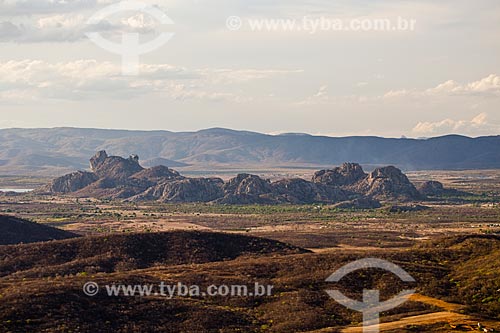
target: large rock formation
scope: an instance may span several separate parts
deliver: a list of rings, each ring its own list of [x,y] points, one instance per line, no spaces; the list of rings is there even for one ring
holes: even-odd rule
[[[257,196],[268,193],[272,192],[272,187],[270,182],[259,177],[259,176],[247,174],[239,174],[234,178],[228,181],[224,186],[224,192],[227,194],[238,195]]]
[[[126,179],[136,173],[140,171],[144,170],[139,164],[139,159],[137,155],[131,155],[127,160],[121,157],[115,156],[108,156],[105,151],[99,151],[95,156],[90,159],[90,164],[92,172],[96,174],[100,178],[107,178],[117,180],[122,180]]]
[[[415,187],[403,173],[397,168],[393,166],[388,166],[386,167],[378,168],[371,172],[368,176],[358,183],[352,186],[352,190],[363,195],[380,200],[397,200],[408,201],[421,199],[422,197]]]
[[[435,181],[427,181],[417,185],[417,189],[421,195],[426,196],[434,197],[439,196],[466,196],[471,194],[466,192],[465,192],[454,189],[449,189],[445,188],[441,182]]]
[[[279,201],[272,195],[273,189],[270,181],[263,179],[256,175],[244,174],[239,174],[234,178],[230,179],[223,187],[224,192],[223,197],[218,199],[216,202],[222,204],[267,204],[278,203]]]
[[[120,199],[135,201],[155,200],[161,202],[209,202],[225,204],[273,204],[280,203],[309,204],[316,203],[339,204],[338,208],[373,208],[381,206],[378,200],[402,201],[420,200],[423,196],[400,170],[392,166],[376,169],[369,174],[365,173],[360,165],[355,163],[346,163],[330,170],[323,170],[315,173],[311,181],[300,179],[284,179],[273,182],[252,174],[240,174],[226,182],[218,178],[187,178],[165,166],[157,166],[147,169],[140,167],[138,155],[132,155],[127,159],[115,156],[108,156],[105,151],[100,151],[90,159],[91,172],[79,171],[56,179],[38,191],[59,194],[70,194],[75,196]],[[429,194],[444,190],[439,183],[428,183],[421,187],[422,194]]]
[[[37,193],[45,193],[62,194],[69,193],[84,197],[96,197],[122,199],[129,198],[139,194],[160,183],[178,179],[185,179],[179,173],[164,166],[158,166],[148,169],[142,168],[139,163],[139,157],[136,155],[132,155],[127,159],[116,156],[110,156],[104,151],[100,151],[90,159],[90,165],[92,172],[80,171],[57,178],[47,185],[35,191]]]
[[[312,183],[302,179],[285,179],[272,183],[273,191],[282,201],[296,204],[305,203],[328,203],[341,201],[347,198],[347,193],[341,189],[337,187],[328,186],[321,184]]]
[[[439,195],[445,192],[444,186],[441,182],[435,181],[427,181],[425,182],[420,184],[417,189],[422,194],[428,196],[426,195],[431,195],[431,196],[435,195]]]
[[[45,192],[59,194],[69,193],[78,191],[97,181],[98,181],[99,177],[94,173],[87,172],[83,171],[78,171],[55,179],[47,185],[39,189],[38,192]]]
[[[151,187],[144,192],[130,199],[136,201],[154,200],[162,202],[209,202],[221,198],[224,194],[222,189],[224,182],[218,178],[185,178],[167,182]]]
[[[159,183],[174,180],[184,179],[185,177],[181,176],[177,171],[170,169],[165,166],[161,165],[159,166],[155,166],[151,168],[140,171],[132,175],[131,178],[141,180]]]
[[[94,172],[104,164],[104,162],[108,157],[106,151],[98,151],[90,160],[90,167],[93,172]]]
[[[284,179],[272,183],[255,175],[244,174],[240,174],[224,185],[224,197],[217,201],[218,203],[233,204],[239,204],[258,203],[262,204],[277,203],[291,203],[295,204],[314,203],[327,203],[336,202],[340,200],[345,200],[346,196],[345,192],[339,188],[314,183],[301,179]]]
[[[345,163],[341,166],[335,168],[331,170],[322,170],[315,173],[312,179],[313,183],[319,183],[330,186],[343,186],[352,185],[358,182],[366,177],[367,175],[359,164],[355,163]]]
[[[402,171],[392,166],[378,168],[369,174],[365,173],[360,165],[355,163],[345,163],[341,166],[330,170],[323,170],[315,173],[312,179],[314,183],[330,186],[339,187],[357,194],[358,196],[367,197],[380,200],[417,200],[422,197],[415,187],[402,172]]]
[[[77,197],[91,197],[115,199],[125,199],[136,195],[143,192],[150,187],[153,182],[145,182],[134,179],[119,179],[103,178],[74,193]]]

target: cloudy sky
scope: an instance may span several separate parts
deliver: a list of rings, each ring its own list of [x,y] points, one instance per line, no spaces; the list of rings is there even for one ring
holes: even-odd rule
[[[118,2],[113,0],[0,0],[0,127],[52,127],[61,126],[189,131],[212,127],[223,127],[272,133],[303,132],[336,136],[365,135],[424,137],[453,133],[474,136],[500,134],[500,2],[496,0],[312,0],[306,1],[286,0],[169,0],[143,1],[168,16],[174,24],[162,25],[148,13],[125,11],[88,24],[88,20],[101,10]],[[124,35],[140,34],[140,43],[146,43],[167,32],[175,34],[168,43],[139,58],[139,75],[122,75],[122,56],[105,50],[88,39],[89,33],[97,33],[113,43],[121,43]],[[380,20],[391,23],[391,28],[373,29]],[[400,22],[413,22],[413,29],[405,28]],[[354,29],[353,23],[364,23],[364,29]]]

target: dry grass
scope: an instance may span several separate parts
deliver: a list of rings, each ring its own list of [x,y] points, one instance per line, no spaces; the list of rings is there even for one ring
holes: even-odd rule
[[[413,285],[403,284],[390,274],[379,270],[359,271],[351,274],[334,286],[325,282],[326,277],[346,263],[365,257],[366,253],[341,250],[319,254],[313,253],[278,255],[271,253],[265,254],[255,251],[253,255],[241,257],[233,256],[233,260],[224,261],[224,255],[215,262],[180,264],[165,261],[158,266],[158,257],[139,269],[115,270],[105,273],[74,274],[71,270],[65,272],[63,266],[57,264],[53,274],[45,274],[45,278],[20,278],[15,273],[0,280],[0,292],[2,299],[0,306],[0,330],[7,332],[95,332],[104,327],[110,332],[287,332],[312,331],[330,327],[337,329],[360,322],[360,315],[344,308],[328,297],[324,290],[334,287],[359,300],[363,288],[377,288],[382,290],[382,297],[387,298],[408,287],[415,287],[424,295],[447,300],[468,306],[466,311],[478,317],[485,316],[495,317],[496,304],[485,302],[479,303],[467,296],[476,290],[477,285],[468,283],[456,284],[451,279],[462,273],[464,264],[469,269],[461,282],[482,274],[476,262],[483,260],[495,261],[500,245],[500,237],[449,238],[407,250],[378,250],[369,254],[375,257],[384,258],[402,266],[418,281]],[[100,283],[149,284],[182,282],[187,285],[251,284],[255,282],[274,285],[274,293],[272,297],[254,298],[248,297],[182,298],[167,300],[161,297],[108,297],[101,293],[93,298],[84,296],[80,288],[89,279]],[[437,306],[418,302],[410,302],[383,315],[384,322],[441,311]],[[495,292],[485,280],[479,283],[484,287],[482,298]],[[489,267],[495,277],[500,275],[497,264]],[[183,254],[188,257],[195,249],[191,248]],[[475,314],[478,305],[482,316]]]

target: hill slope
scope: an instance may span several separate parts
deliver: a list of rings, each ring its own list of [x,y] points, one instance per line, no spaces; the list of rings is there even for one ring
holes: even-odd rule
[[[0,331],[7,332],[145,332],[336,332],[361,320],[360,314],[347,309],[328,297],[325,291],[334,286],[324,280],[338,267],[367,256],[364,252],[331,251],[323,254],[309,253],[281,256],[239,257],[233,260],[169,267],[160,261],[158,266],[137,270],[125,270],[108,274],[91,274],[65,275],[69,272],[61,269],[50,273],[40,269],[45,276],[40,278],[26,277],[20,267],[16,274],[0,278]],[[479,321],[498,332],[498,310],[496,277],[500,271],[497,258],[500,241],[498,237],[473,237],[468,239],[452,238],[436,241],[410,250],[386,249],[370,252],[370,256],[388,260],[399,265],[418,281],[415,285],[404,283],[393,275],[375,270],[355,271],[334,287],[358,300],[364,288],[370,286],[381,289],[381,296],[388,299],[398,292],[413,286],[417,289],[419,302],[409,302],[382,315],[384,321],[396,321],[401,318],[430,314],[441,315],[443,306],[449,311],[463,311],[469,315],[479,313],[474,319],[474,327]],[[209,285],[251,285],[255,282],[274,286],[272,297],[176,297],[169,299],[156,295],[139,297],[107,296],[105,285],[117,284],[158,286],[160,281],[174,285],[178,283],[201,286],[202,290]],[[466,326],[451,331],[449,318],[459,318],[453,323],[463,324],[464,314],[450,313],[444,317],[434,318],[432,326],[423,326],[422,322],[409,321],[403,328],[396,327],[389,332],[447,332],[472,331]],[[27,262],[24,252],[34,253],[38,244],[0,247],[0,256],[7,254],[23,263]],[[116,236],[110,236],[109,241],[118,246],[122,254],[116,256],[124,259],[125,240],[144,241],[148,239],[122,235],[118,244]],[[101,288],[95,297],[85,296],[81,286],[90,281],[98,283]],[[258,243],[266,241],[248,237],[238,240],[232,235],[225,235],[243,247],[251,241],[258,242],[252,253],[259,248]],[[476,262],[481,259],[490,262],[487,276]],[[97,254],[102,254],[104,237],[96,243]],[[52,245],[72,242],[83,243],[79,240],[48,243]],[[198,246],[199,252],[210,251],[210,247]],[[71,263],[69,256],[60,263]],[[56,247],[49,248],[45,246],[43,250],[54,251]],[[161,235],[149,235],[149,241]],[[158,241],[163,237],[168,240],[169,234],[163,234]],[[144,249],[148,248],[148,242],[142,244]],[[476,282],[474,276],[482,278]]]
[[[39,277],[60,274],[75,274],[86,271],[90,273],[121,271],[163,265],[175,265],[214,262],[234,259],[245,254],[249,255],[282,254],[304,253],[308,251],[277,241],[243,235],[203,232],[174,231],[173,232],[138,234],[119,234],[103,236],[84,237],[47,243],[27,244],[12,246],[0,246],[0,255],[3,259],[0,264],[0,277],[16,272],[16,276],[29,277]]]
[[[53,228],[36,223],[8,216],[4,216],[0,215],[0,245],[41,242],[52,240],[59,240],[78,237],[78,235],[65,231],[59,229]]]
[[[342,138],[287,134],[274,136],[251,132],[222,129],[212,129],[195,132],[137,131],[66,128],[52,129],[0,129],[0,174],[22,174],[59,175],[74,169],[84,169],[88,167],[87,157],[96,151],[105,150],[115,155],[126,155],[132,151],[140,155],[141,159],[176,167],[183,166],[188,164],[195,168],[208,168],[219,169],[238,166],[247,168],[264,166],[331,165],[339,164],[345,161],[357,161],[366,165],[394,165],[403,169],[475,169],[500,168],[500,136],[473,138],[453,135],[422,140],[412,139],[393,139],[374,137],[346,137]]]

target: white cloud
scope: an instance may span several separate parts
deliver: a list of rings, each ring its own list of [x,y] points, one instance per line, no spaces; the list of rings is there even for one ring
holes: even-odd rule
[[[460,84],[455,81],[451,80],[441,84],[434,88],[428,90],[424,92],[429,95],[439,95],[443,94],[450,95],[473,95],[496,96],[500,96],[500,76],[492,74],[480,80],[464,84]]]
[[[274,69],[270,70],[254,69],[241,69],[237,70],[233,69],[206,69],[201,72],[210,75],[215,74],[213,79],[213,83],[222,83],[227,84],[238,83],[256,80],[264,79],[275,76],[285,75],[302,73],[304,70],[284,70]]]
[[[31,99],[81,100],[100,99],[115,99],[132,98],[152,94],[156,94],[176,100],[199,99],[212,101],[245,102],[251,98],[232,92],[234,84],[239,81],[256,80],[295,71],[243,69],[236,70],[224,69],[206,70],[190,69],[163,64],[150,65],[144,64],[140,66],[140,75],[131,77],[121,75],[121,69],[119,65],[108,62],[99,62],[95,60],[84,60],[62,63],[49,63],[37,60],[23,60],[0,63],[0,99],[10,99],[31,96]]]
[[[152,17],[145,15],[141,13],[138,13],[135,15],[120,19],[121,24],[125,27],[127,27],[135,31],[146,33],[153,31],[157,28],[158,24],[154,20]]]
[[[500,76],[493,74],[483,79],[475,82],[470,83],[466,88],[468,91],[476,93],[489,93],[500,96]]]
[[[487,124],[487,119],[488,115],[486,113],[482,113],[478,115],[471,120],[471,124],[474,126],[482,126]]]
[[[323,104],[327,104],[333,101],[333,98],[330,97],[328,91],[328,87],[327,85],[323,85],[321,86],[320,86],[317,92],[311,96],[308,97],[304,100],[296,104],[301,105],[310,105]]]
[[[325,97],[328,96],[327,89],[328,91],[328,86],[326,85],[324,85],[320,87],[318,91],[313,97],[318,98],[320,99]]]
[[[500,75],[492,74],[487,77],[469,83],[461,84],[453,80],[449,80],[436,86],[436,87],[423,90],[392,90],[386,93],[383,97],[388,99],[393,98],[411,97],[415,98],[424,97],[435,97],[458,96],[473,96],[496,97],[500,97]]]
[[[357,94],[336,96],[329,93],[327,85],[322,85],[316,93],[297,103],[297,105],[322,105],[352,103],[364,103],[371,102],[376,103],[380,102],[403,101],[410,99],[430,101],[439,98],[446,98],[458,96],[467,97],[500,97],[500,76],[492,74],[482,79],[463,84],[450,80],[437,85],[436,87],[423,90],[409,89],[391,90],[382,95],[365,95]],[[355,85],[356,89],[366,87],[367,82],[360,82]],[[473,105],[479,105],[478,103]]]
[[[60,13],[65,13],[93,9],[103,5],[109,4],[118,1],[114,0],[34,0],[0,0],[0,16],[21,16],[25,15],[27,16],[43,14]]]
[[[38,18],[32,22],[24,23],[16,23],[13,21],[8,21],[0,22],[0,42],[30,43],[49,42],[76,42],[88,39],[86,34],[90,32],[98,32],[102,33],[109,39],[127,33],[154,34],[158,28],[158,24],[153,19],[142,14],[137,14],[130,16],[126,16],[112,22],[104,20],[98,24],[88,25],[86,16],[79,14],[57,14]]]
[[[455,133],[482,133],[480,132],[489,133],[500,131],[500,125],[489,123],[487,113],[480,113],[470,120],[460,120],[446,119],[435,122],[420,122],[412,130],[414,134],[421,136]]]
[[[295,105],[300,106],[323,105],[352,105],[362,103],[376,102],[380,100],[380,97],[367,96],[354,94],[350,95],[336,96],[329,93],[328,85],[322,85],[316,93],[295,104]]]

